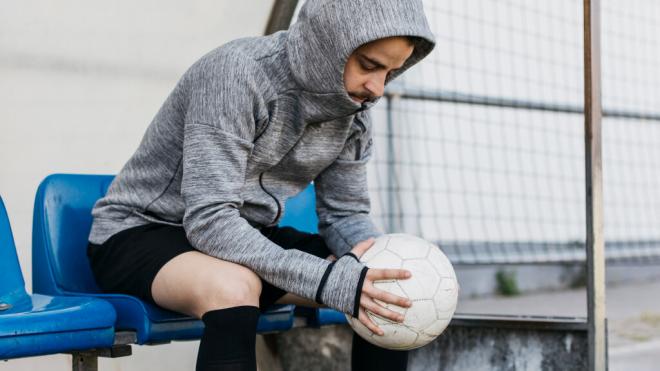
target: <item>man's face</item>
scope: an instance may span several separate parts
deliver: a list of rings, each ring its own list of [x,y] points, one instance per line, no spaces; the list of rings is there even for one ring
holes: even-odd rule
[[[405,62],[411,55],[414,49],[408,38],[396,36],[377,40],[363,45],[354,51],[349,57],[346,64],[343,77],[345,87],[350,97],[355,101],[360,103],[377,98],[384,94],[385,81],[389,74],[402,67]]]

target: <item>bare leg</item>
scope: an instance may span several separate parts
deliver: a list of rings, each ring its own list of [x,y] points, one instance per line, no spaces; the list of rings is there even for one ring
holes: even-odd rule
[[[196,251],[191,251],[177,256],[163,266],[156,276],[152,284],[152,296],[157,304],[167,309],[201,318],[208,311],[239,306],[258,306],[261,289],[261,282],[258,276],[249,269],[243,266],[215,258]]]
[[[261,290],[261,282],[258,276],[250,270],[242,266],[217,259],[196,251],[191,251],[177,256],[164,265],[156,276],[152,285],[152,295],[157,304],[165,308],[201,318],[205,325],[199,348],[196,371],[256,371],[256,359],[255,350],[257,325],[259,317],[259,297]]]

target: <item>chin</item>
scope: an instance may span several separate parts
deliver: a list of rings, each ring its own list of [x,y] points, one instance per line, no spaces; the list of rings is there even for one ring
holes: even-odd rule
[[[361,99],[356,97],[352,95],[350,95],[350,98],[355,102],[361,104],[365,102],[365,99]]]

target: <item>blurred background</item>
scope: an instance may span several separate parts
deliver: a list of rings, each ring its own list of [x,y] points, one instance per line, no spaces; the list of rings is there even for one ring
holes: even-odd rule
[[[586,316],[585,223],[582,2],[575,0],[427,0],[424,5],[438,43],[431,56],[387,87],[387,95],[374,110],[376,151],[369,170],[373,217],[384,231],[416,234],[437,243],[454,262],[462,289],[458,312]],[[137,146],[149,122],[186,68],[205,53],[234,38],[263,35],[273,2],[268,0],[222,1],[64,1],[54,2],[30,0],[3,4],[0,21],[0,191],[8,210],[28,291],[30,287],[32,202],[38,183],[51,172],[116,174]],[[610,359],[611,370],[652,370],[660,347],[660,142],[660,3],[650,0],[624,1],[602,0],[603,157]],[[194,369],[197,342],[182,342],[154,347],[133,347],[134,357],[99,360],[102,370]],[[70,356],[58,355],[1,362],[1,370],[69,370]]]

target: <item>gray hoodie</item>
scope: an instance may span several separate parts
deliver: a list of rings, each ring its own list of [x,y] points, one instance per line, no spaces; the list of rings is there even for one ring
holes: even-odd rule
[[[369,199],[366,180],[366,163],[371,153],[372,133],[368,110],[373,102],[360,105],[350,98],[343,85],[343,70],[349,55],[362,44],[389,36],[415,36],[415,50],[399,73],[416,63],[430,52],[435,44],[419,0],[309,0],[302,8],[297,22],[290,29],[269,36],[239,39],[228,43],[206,54],[184,74],[149,126],[138,148],[114,180],[105,196],[97,202],[92,212],[94,219],[89,241],[100,245],[118,231],[151,222],[183,226],[192,245],[201,252],[248,267],[273,285],[306,298],[314,299],[338,310],[357,316],[362,282],[367,269],[347,253],[358,242],[380,234],[369,218]],[[335,264],[297,250],[285,250],[267,239],[256,229],[277,224],[283,213],[285,200],[303,189],[311,180],[315,184],[320,233],[333,253],[340,258]]]

